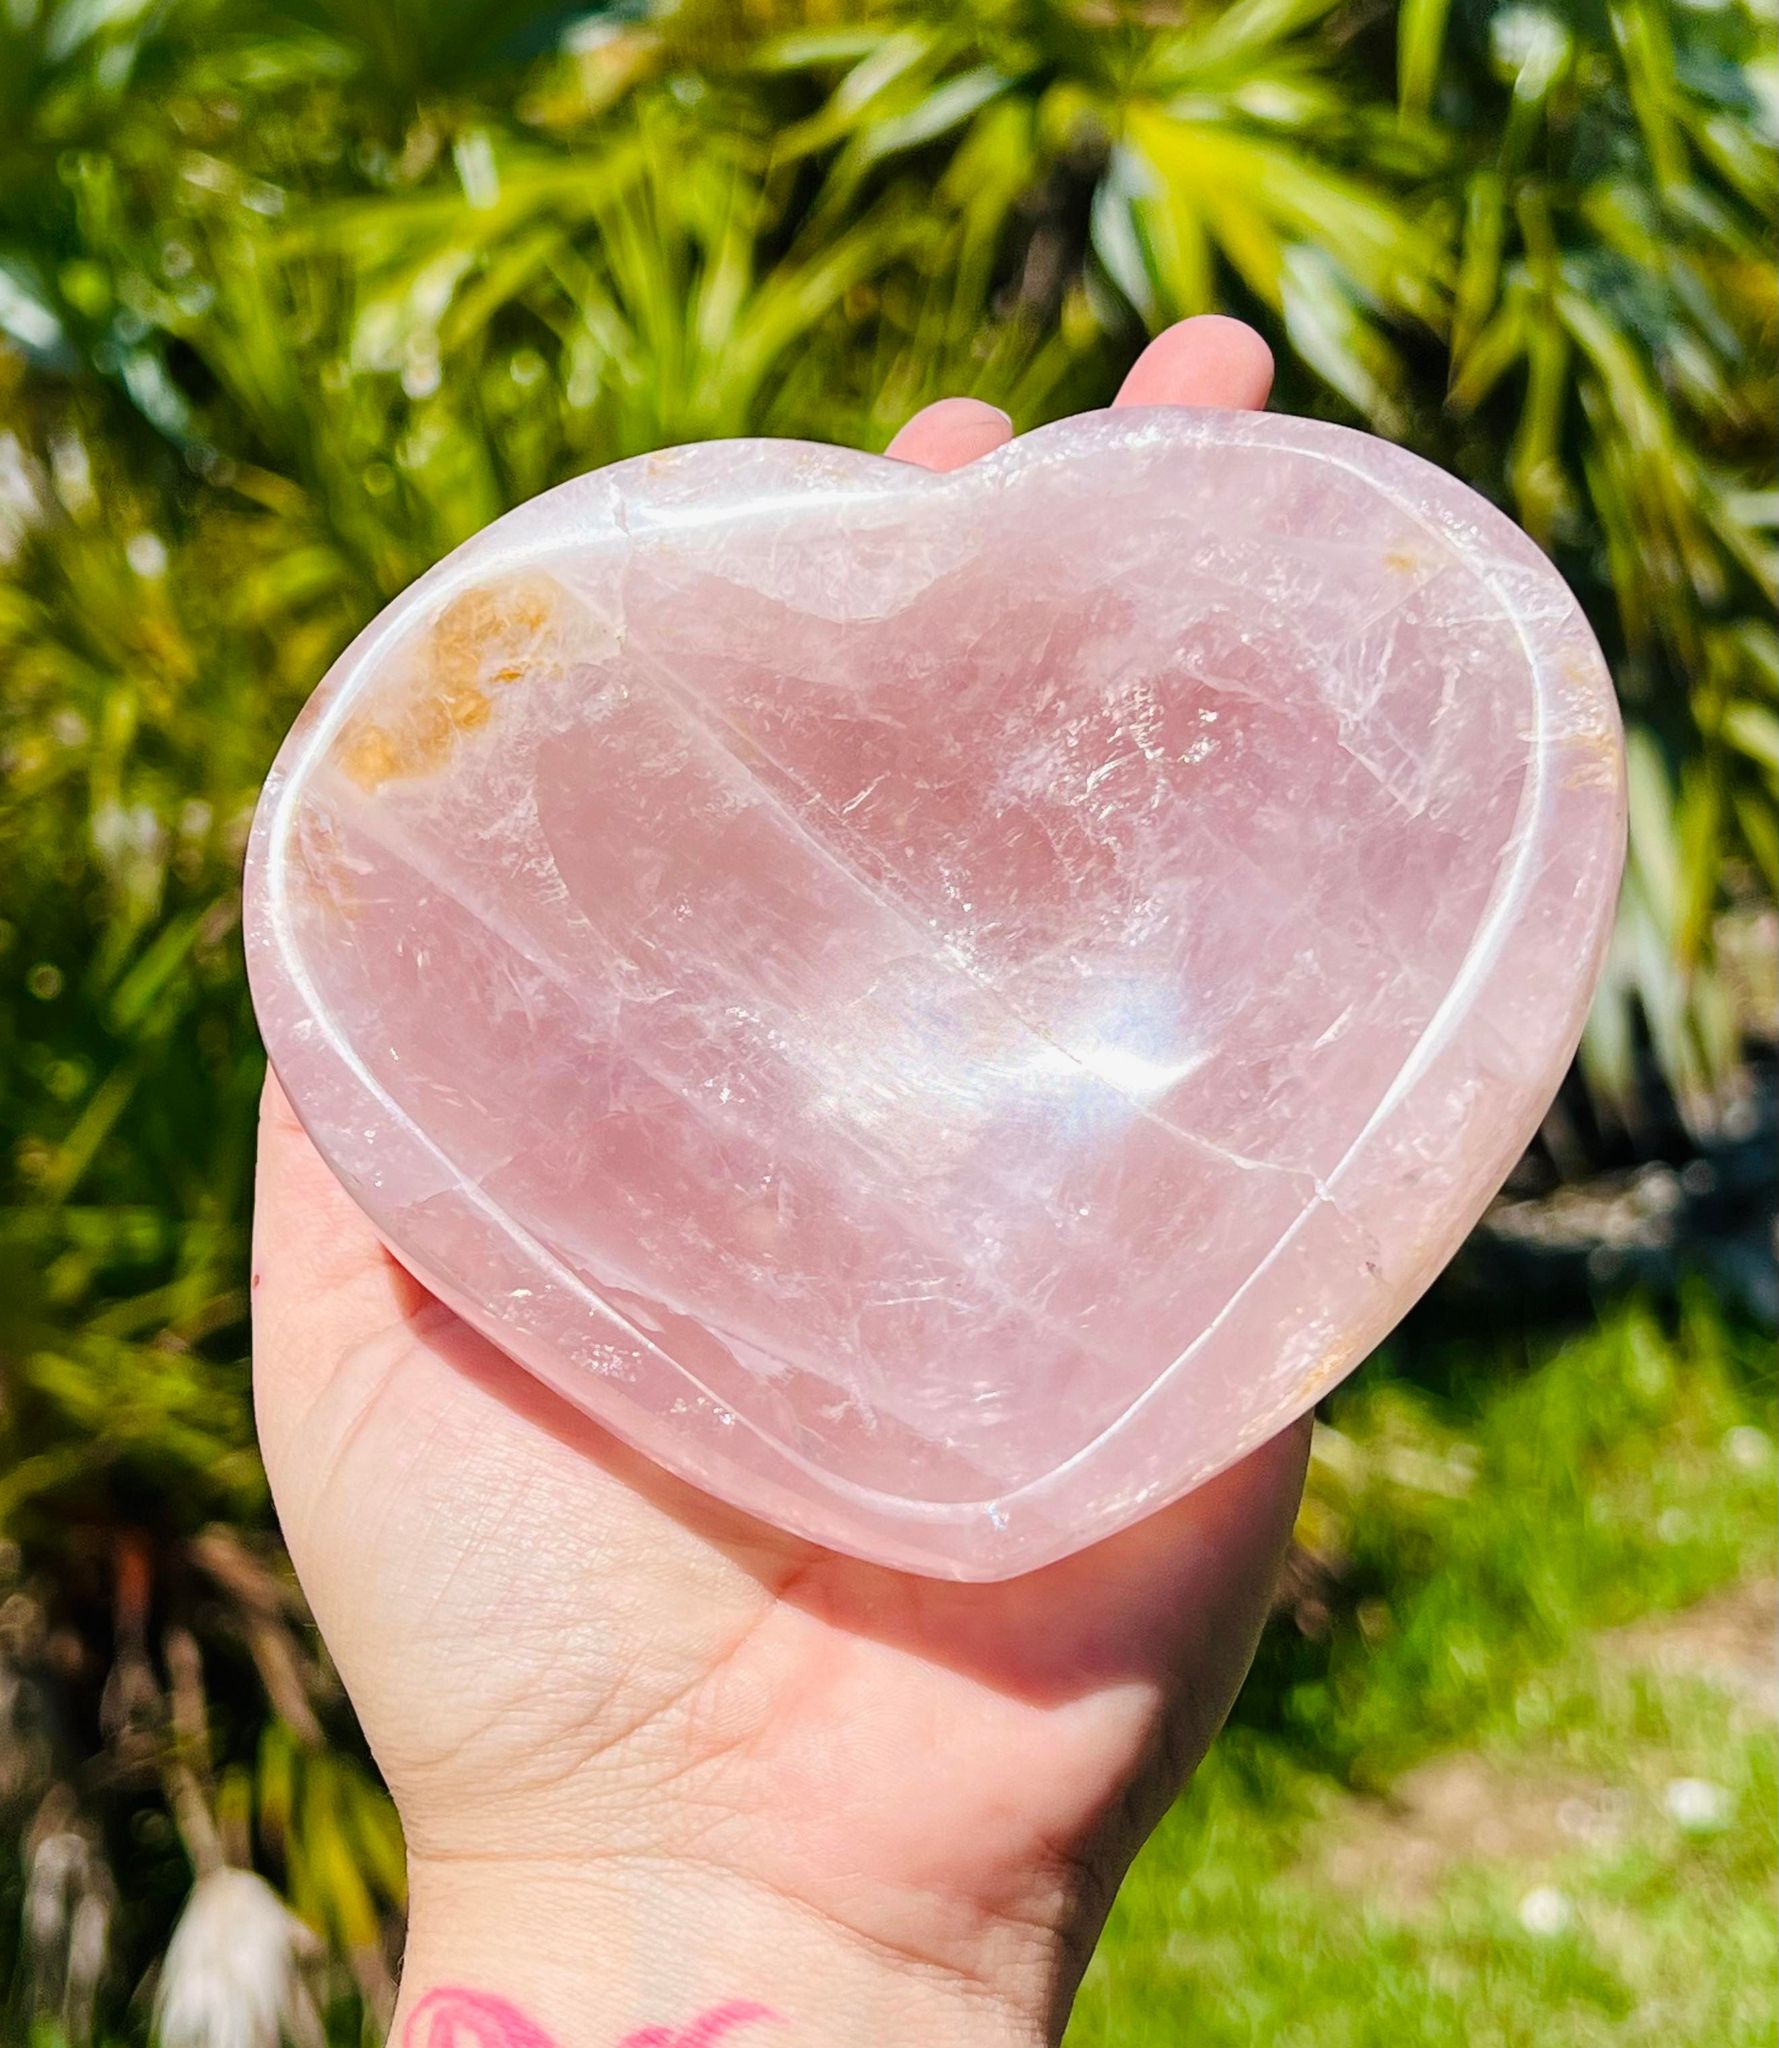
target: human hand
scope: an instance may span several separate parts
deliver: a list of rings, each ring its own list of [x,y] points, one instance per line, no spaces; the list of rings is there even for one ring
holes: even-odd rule
[[[262,1114],[254,1267],[255,1383],[262,1447],[291,1555],[401,1813],[408,1842],[412,1916],[395,2037],[407,2048],[702,2048],[744,2028],[795,2043],[1030,2044],[1054,2039],[1122,1871],[1219,1726],[1253,1651],[1301,1484],[1308,1425],[1299,1425],[1187,1499],[1091,1550],[1001,1585],[935,1583],[859,1562],[761,1525],[678,1482],[561,1402],[429,1296],[388,1254],[315,1151],[272,1080]],[[1266,347],[1236,322],[1204,318],[1160,336],[1131,371],[1119,403],[1259,406],[1271,381]],[[938,470],[956,467],[1010,438],[1003,414],[961,398],[930,407],[906,425],[889,452]]]

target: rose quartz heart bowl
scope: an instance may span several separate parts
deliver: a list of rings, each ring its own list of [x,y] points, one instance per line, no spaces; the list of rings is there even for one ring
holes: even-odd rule
[[[1174,409],[1096,414],[1037,431],[953,474],[792,442],[713,443],[578,478],[495,522],[413,586],[352,644],[297,723],[266,786],[248,864],[248,942],[254,995],[273,1063],[313,1139],[396,1255],[454,1309],[560,1393],[697,1486],[820,1543],[932,1575],[998,1579],[1099,1540],[1208,1478],[1297,1415],[1363,1358],[1439,1272],[1534,1131],[1575,1047],[1609,928],[1624,843],[1620,727],[1599,651],[1557,573],[1511,524],[1457,482],[1392,446],[1321,423]]]

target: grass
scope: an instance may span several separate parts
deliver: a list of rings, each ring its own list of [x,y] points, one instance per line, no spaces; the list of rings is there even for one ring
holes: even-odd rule
[[[323,1933],[341,2014],[353,2004],[350,1954],[397,1942],[393,1828],[334,1676],[312,1649],[272,1528],[245,1392],[246,1228],[260,1053],[241,977],[237,878],[248,815],[275,742],[338,648],[409,579],[511,502],[614,457],[717,432],[785,433],[877,446],[924,399],[971,390],[1028,424],[1107,399],[1147,330],[1211,306],[1258,320],[1278,355],[1280,408],[1370,424],[1466,478],[1550,549],[1602,637],[1632,730],[1632,860],[1616,941],[1557,1153],[1565,1179],[1639,1155],[1684,1167],[1647,1088],[1647,1052],[1698,1139],[1744,1108],[1743,1036],[1770,1046],[1772,1002],[1748,986],[1779,873],[1779,497],[1774,494],[1773,9],[1770,3],[1268,0],[1184,7],[686,0],[265,6],[261,0],[12,0],[0,13],[0,1710],[0,2043],[63,2003],[22,1910],[36,1845],[73,1810],[98,1897],[117,1898],[102,2023],[140,2043],[146,1981],[192,1876],[167,1787],[187,1763],[167,1645],[200,1643],[212,1819]],[[1420,2041],[1771,2041],[1771,1727],[1712,1683],[1658,1670],[1652,1641],[1771,1567],[1771,1392],[1708,1309],[1627,1311],[1537,1357],[1474,1327],[1451,1353],[1423,1325],[1336,1402],[1323,1436],[1290,1614],[1271,1630],[1234,1730],[1130,1880],[1083,2001],[1075,2042]],[[307,1693],[294,1734],[251,1651],[273,1631]],[[1696,1778],[1724,1812],[1703,1830],[1674,1822],[1668,1788]]]
[[[1775,1775],[1779,1760],[1762,1652],[1771,1638],[1775,1465],[1769,1383],[1698,1302],[1672,1330],[1635,1308],[1556,1348],[1503,1388],[1455,1374],[1438,1394],[1376,1370],[1335,1404],[1301,1531],[1318,1566],[1299,1577],[1295,1617],[1276,1624],[1231,1730],[1129,1876],[1083,1990],[1068,2048],[1237,2048],[1591,2048],[1597,2043],[1759,2048],[1776,2040]]]

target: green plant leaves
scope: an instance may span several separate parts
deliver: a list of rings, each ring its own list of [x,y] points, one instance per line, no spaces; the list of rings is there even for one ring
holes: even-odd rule
[[[331,658],[388,597],[503,508],[579,470],[685,438],[768,432],[878,444],[928,398],[968,390],[1009,408],[1020,426],[1108,398],[1147,329],[1216,306],[1259,321],[1280,355],[1281,401],[1405,439],[1500,501],[1557,557],[1608,649],[1631,725],[1632,848],[1622,916],[1583,1057],[1601,1115],[1633,1120],[1659,1084],[1701,1128],[1722,1114],[1752,1014],[1744,941],[1779,882],[1779,570],[1776,566],[1773,21],[1750,4],[1272,0],[1156,11],[1048,0],[611,8],[232,0],[18,0],[0,10],[0,955],[12,992],[1,1006],[0,1524],[105,1669],[88,1534],[140,1528],[172,1556],[207,1520],[264,1514],[245,1395],[241,1285],[258,1052],[242,981],[235,899],[244,824],[275,741]],[[251,1831],[288,1896],[341,1953],[374,1943],[400,1886],[392,1821],[362,1768],[320,1755],[271,1715],[258,1665],[219,1652],[218,1813]],[[163,1933],[186,1878],[145,1849],[128,1874]],[[158,1791],[106,1793],[139,1820]]]

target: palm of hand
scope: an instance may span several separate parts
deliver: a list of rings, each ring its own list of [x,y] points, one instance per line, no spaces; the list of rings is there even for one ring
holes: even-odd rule
[[[292,1555],[397,1802],[417,1861],[681,1861],[763,1888],[871,1944],[965,1975],[985,1969],[984,1945],[1061,1932],[1080,1959],[1128,1856],[1219,1723],[1251,1652],[1302,1471],[1303,1431],[1294,1431],[1192,1497],[1113,1541],[1029,1577],[995,1586],[942,1585],[859,1563],[755,1524],[673,1480],[557,1400],[421,1290],[385,1252],[311,1146],[273,1084],[264,1114],[256,1250],[256,1384],[264,1452]],[[1126,388],[1146,402],[1261,402],[1265,379],[1251,351],[1212,322],[1156,345]],[[917,420],[896,452],[947,467],[1005,436],[987,408],[944,407]]]

